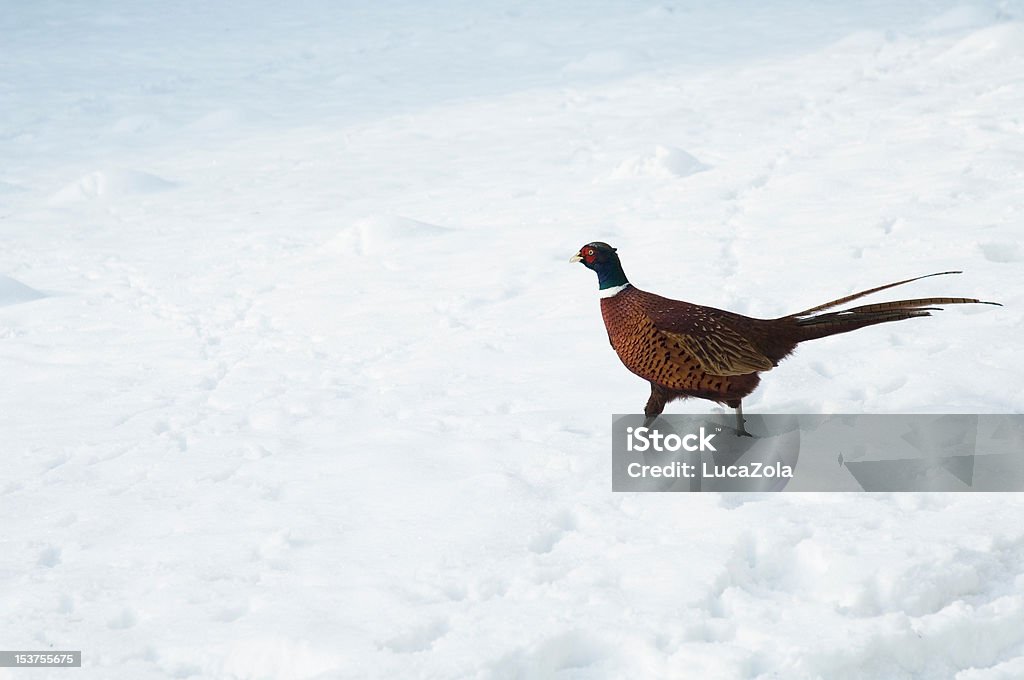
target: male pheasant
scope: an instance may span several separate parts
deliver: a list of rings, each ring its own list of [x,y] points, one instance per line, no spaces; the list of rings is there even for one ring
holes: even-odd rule
[[[678,398],[693,397],[715,401],[736,409],[738,433],[746,435],[740,402],[758,386],[760,372],[772,369],[801,342],[856,330],[870,325],[930,315],[940,304],[999,304],[968,298],[933,297],[863,305],[839,311],[823,312],[867,295],[931,276],[959,273],[945,272],[912,278],[852,294],[790,315],[774,319],[758,319],[710,307],[665,298],[633,287],[627,280],[615,249],[603,242],[593,242],[584,246],[569,262],[580,262],[598,274],[602,314],[611,345],[627,369],[650,382],[651,394],[644,410],[648,424],[662,413],[667,403]]]

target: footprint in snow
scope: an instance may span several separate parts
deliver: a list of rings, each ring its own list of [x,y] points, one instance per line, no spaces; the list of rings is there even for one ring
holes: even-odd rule
[[[527,549],[536,554],[545,554],[551,552],[554,548],[564,537],[568,533],[576,530],[577,526],[575,515],[568,509],[563,509],[554,515],[551,522],[553,528],[540,532],[529,541]]]
[[[551,552],[554,548],[562,539],[564,532],[560,530],[553,530],[543,532],[537,535],[529,541],[528,547],[530,551],[536,554],[545,554]]]

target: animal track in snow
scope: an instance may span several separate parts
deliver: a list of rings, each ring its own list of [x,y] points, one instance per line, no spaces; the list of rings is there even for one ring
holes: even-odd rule
[[[559,530],[552,530],[540,533],[530,540],[528,545],[529,551],[539,554],[545,554],[551,552],[555,546],[563,538],[563,532]]]
[[[569,509],[563,509],[552,518],[553,528],[540,532],[529,541],[528,549],[537,554],[545,554],[551,552],[558,543],[564,538],[565,534],[576,529],[576,518]]]

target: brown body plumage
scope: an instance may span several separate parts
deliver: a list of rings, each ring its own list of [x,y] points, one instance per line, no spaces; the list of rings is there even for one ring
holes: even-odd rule
[[[611,344],[626,368],[651,383],[651,394],[644,411],[650,420],[661,413],[669,401],[688,396],[722,403],[741,410],[741,400],[752,392],[760,381],[759,373],[773,368],[802,342],[882,323],[929,315],[936,305],[977,303],[993,304],[970,298],[933,297],[864,305],[835,312],[824,311],[876,292],[926,277],[918,277],[863,291],[790,315],[773,319],[753,318],[723,310],[665,298],[633,287],[627,282],[614,249],[600,242],[585,245],[571,261],[580,261],[598,273],[602,288],[601,311]],[[931,276],[960,272],[942,272]]]

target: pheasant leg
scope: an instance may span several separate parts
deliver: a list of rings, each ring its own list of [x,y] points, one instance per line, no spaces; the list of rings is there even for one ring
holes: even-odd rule
[[[737,436],[742,436],[753,437],[745,428],[745,420],[743,416],[741,401],[737,401],[735,406],[736,418],[736,424]]]
[[[663,411],[667,402],[667,395],[663,389],[651,382],[651,394],[644,410],[645,416],[644,426],[649,427]]]

